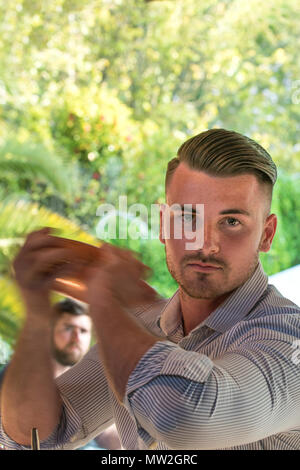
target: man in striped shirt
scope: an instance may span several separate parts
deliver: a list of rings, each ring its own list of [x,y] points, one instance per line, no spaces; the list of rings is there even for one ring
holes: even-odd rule
[[[300,449],[300,365],[295,354],[300,343],[300,308],[284,297],[270,284],[259,259],[259,253],[269,251],[276,230],[277,218],[270,211],[273,187],[277,178],[276,167],[268,153],[254,141],[237,133],[215,128],[190,139],[179,148],[178,156],[169,163],[166,178],[166,199],[168,211],[161,211],[161,241],[165,244],[167,264],[170,272],[179,285],[178,290],[170,300],[158,298],[144,281],[145,267],[128,252],[106,245],[100,248],[104,257],[84,270],[84,279],[87,286],[86,298],[98,337],[98,343],[81,362],[53,382],[50,369],[48,330],[51,309],[49,295],[59,260],[68,260],[68,269],[78,273],[78,265],[73,261],[74,254],[46,229],[30,234],[14,264],[16,279],[24,299],[27,318],[13,358],[5,373],[1,393],[1,442],[8,448],[22,449],[30,444],[30,428],[37,427],[42,441],[41,448],[57,448],[70,449],[79,447],[115,422],[124,449]],[[186,248],[191,236],[176,237],[174,228],[188,220],[195,228],[204,206],[203,239],[197,237],[192,249]],[[54,265],[53,277],[47,277],[42,267]],[[190,206],[189,212],[184,211],[186,203]]]

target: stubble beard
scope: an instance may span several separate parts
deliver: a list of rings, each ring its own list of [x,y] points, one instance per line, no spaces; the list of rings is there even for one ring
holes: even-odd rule
[[[178,270],[175,265],[165,245],[166,255],[166,261],[168,269],[172,277],[178,284],[182,292],[192,298],[199,299],[216,299],[235,290],[249,279],[254,272],[259,262],[259,250],[254,254],[251,262],[246,270],[242,268],[233,275],[229,267],[217,260],[204,260],[204,258],[197,257],[198,261],[209,264],[209,262],[222,266],[221,276],[217,275],[215,279],[215,273],[194,272],[190,278],[185,274],[186,262],[185,260],[181,260]],[[196,256],[192,259],[196,260]]]
[[[70,352],[65,349],[59,349],[55,347],[54,348],[53,352],[54,358],[60,365],[65,366],[72,366],[74,365],[81,359],[82,355],[78,349],[77,353],[74,352]]]

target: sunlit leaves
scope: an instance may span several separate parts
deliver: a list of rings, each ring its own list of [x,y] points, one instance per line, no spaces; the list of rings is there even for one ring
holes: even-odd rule
[[[167,163],[176,153],[178,147],[187,137],[212,127],[223,127],[241,132],[255,139],[269,150],[279,168],[285,170],[283,183],[278,182],[274,195],[274,206],[281,218],[271,253],[262,257],[269,273],[299,262],[299,242],[293,227],[297,225],[298,178],[293,179],[300,171],[300,95],[299,0],[248,0],[211,0],[207,1],[185,0],[156,1],[134,0],[51,0],[9,0],[0,4],[0,139],[3,146],[10,136],[25,147],[16,151],[7,149],[0,154],[1,182],[4,195],[20,193],[30,201],[41,204],[94,234],[97,206],[103,202],[115,203],[120,194],[126,194],[130,204],[136,202],[151,204],[164,199],[164,176]],[[163,258],[163,252],[149,245],[138,246],[144,257],[155,269],[154,284],[168,293],[174,286],[168,277]],[[29,229],[28,220],[19,222]],[[53,155],[63,155],[61,163]]]

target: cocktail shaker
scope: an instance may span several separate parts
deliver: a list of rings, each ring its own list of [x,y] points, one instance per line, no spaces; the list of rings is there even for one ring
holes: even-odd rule
[[[85,273],[85,269],[90,264],[94,263],[101,258],[101,251],[100,247],[95,246],[85,243],[69,239],[59,237],[62,242],[64,247],[69,249],[74,252],[74,262],[78,262],[78,269],[75,273],[58,276],[55,280],[53,286],[53,290],[56,292],[76,299],[85,302],[86,298]],[[66,261],[66,267],[70,261]]]

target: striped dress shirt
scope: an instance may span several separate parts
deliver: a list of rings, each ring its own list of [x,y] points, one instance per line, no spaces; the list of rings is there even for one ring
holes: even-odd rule
[[[276,288],[269,283],[260,261],[252,276],[238,288],[205,320],[184,337],[178,290],[171,299],[160,299],[153,305],[138,309],[133,314],[148,330],[162,338],[144,354],[129,377],[123,404],[119,403],[108,384],[95,345],[81,361],[57,379],[64,405],[60,424],[47,440],[41,443],[41,449],[73,449],[83,445],[115,422],[124,449],[156,449],[160,450],[211,449],[245,450],[250,449],[272,449],[287,450],[300,449],[300,308],[288,299],[284,298]],[[1,427],[0,441],[6,448],[19,449],[27,448],[10,440]]]

